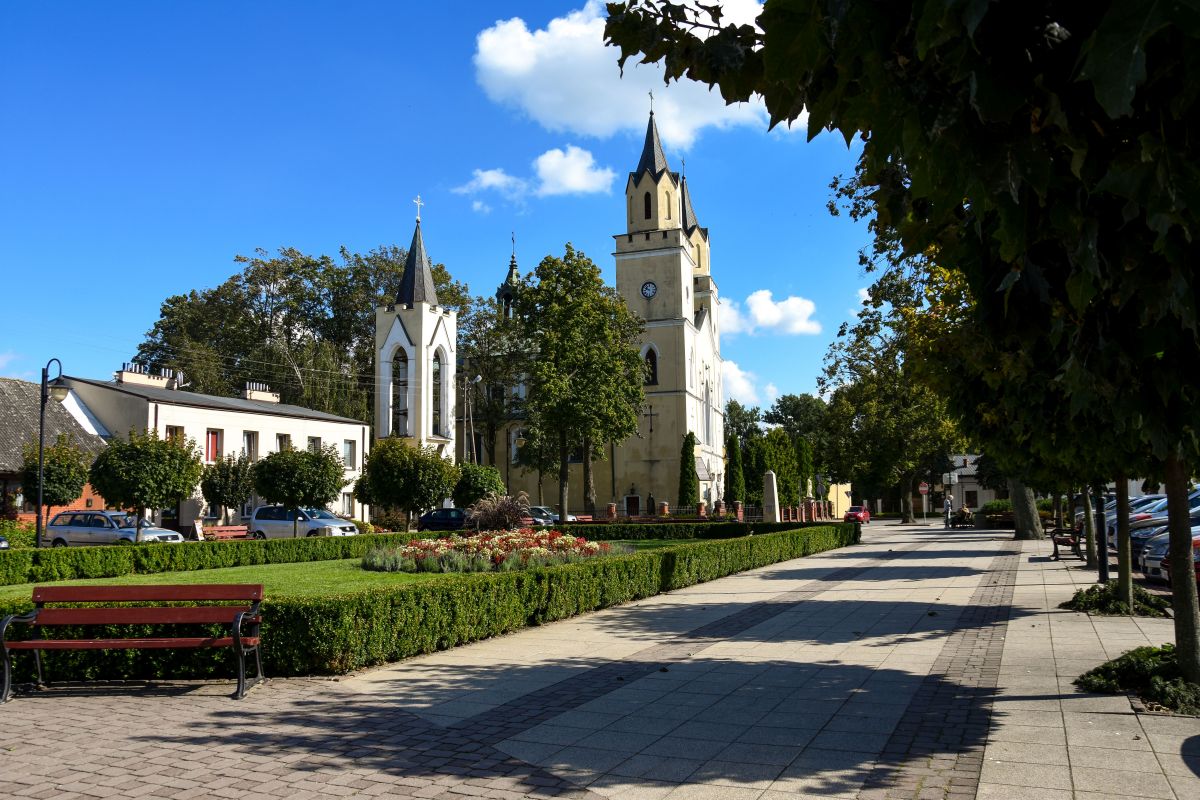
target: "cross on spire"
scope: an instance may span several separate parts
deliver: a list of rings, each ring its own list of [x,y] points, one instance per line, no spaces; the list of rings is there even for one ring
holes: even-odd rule
[[[650,113],[652,116],[654,112],[653,109],[653,102],[654,100],[652,91],[649,91],[650,105]]]
[[[419,193],[413,202],[417,206],[417,210],[416,221],[419,223],[421,220],[421,208],[425,203],[421,199]]]

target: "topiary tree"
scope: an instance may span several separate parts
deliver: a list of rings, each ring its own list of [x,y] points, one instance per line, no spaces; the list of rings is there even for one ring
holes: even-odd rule
[[[60,433],[54,444],[44,450],[42,474],[42,503],[47,514],[50,507],[66,505],[78,499],[87,481],[91,458],[65,433]],[[37,442],[33,442],[25,445],[23,452],[22,492],[26,498],[37,498],[39,466]]]
[[[453,501],[458,508],[466,508],[491,495],[504,496],[506,489],[502,476],[496,467],[487,465],[464,463],[458,467],[459,476],[452,493]]]
[[[231,507],[240,508],[248,501],[254,490],[254,464],[245,453],[238,456],[229,455],[215,463],[204,466],[200,482],[202,494],[209,505],[220,507],[223,511]]]
[[[459,469],[431,447],[415,448],[398,438],[387,438],[380,441],[373,447],[364,464],[362,475],[356,483],[355,496],[362,503],[398,508],[406,514],[406,528],[411,514],[434,506],[450,495],[458,480]]]
[[[799,476],[797,468],[795,449],[790,437],[783,428],[772,428],[765,437],[765,465],[767,470],[774,471],[777,481],[779,501],[786,506],[794,506],[799,500]]]
[[[812,482],[815,472],[813,450],[808,440],[799,437],[795,443],[795,451],[798,476],[800,500],[809,495]]]
[[[328,445],[316,451],[287,449],[270,454],[255,464],[253,470],[254,491],[269,503],[281,505],[294,512],[305,507],[325,507],[337,498],[346,482],[344,462],[334,446]],[[298,537],[298,514],[293,513],[293,538]]]
[[[90,483],[110,504],[123,508],[135,508],[137,513],[135,540],[141,541],[141,523],[148,508],[159,509],[176,505],[191,496],[202,474],[201,455],[194,439],[160,438],[155,429],[145,433],[131,431],[127,440],[114,437],[94,461],[89,472]]]
[[[690,431],[684,436],[681,449],[680,462],[680,471],[678,489],[678,504],[682,506],[697,504],[699,500],[699,482],[695,464],[695,449],[697,442],[695,434]]]
[[[726,472],[725,501],[732,507],[733,503],[739,501],[745,501],[746,497],[745,486],[745,480],[742,463],[741,445],[736,435],[731,435],[727,441],[726,448],[727,453]]]

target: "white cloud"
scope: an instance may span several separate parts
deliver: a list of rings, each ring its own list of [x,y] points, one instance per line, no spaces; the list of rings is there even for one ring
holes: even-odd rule
[[[768,382],[764,389],[767,404],[773,404],[780,394],[778,387],[773,382]]]
[[[752,334],[762,331],[794,335],[818,335],[822,330],[820,322],[812,318],[815,313],[815,302],[799,296],[790,296],[775,302],[771,290],[763,289],[754,292],[747,297],[744,310],[737,302],[727,299],[720,301],[720,321],[722,333],[728,335],[743,333]]]
[[[754,373],[743,370],[734,362],[730,360],[724,360],[722,364],[722,374],[726,397],[735,400],[745,405],[754,406],[759,405],[759,396],[755,383],[756,377]]]
[[[570,194],[581,194],[602,192],[609,193],[616,173],[610,168],[598,168],[591,152],[573,145],[568,145],[565,152],[557,148],[545,152],[535,160],[534,167],[539,183],[536,193],[540,196]]]
[[[479,199],[472,200],[472,210],[483,214],[487,214],[491,212],[491,206]]]
[[[635,58],[627,62],[623,78],[617,65],[620,50],[603,45],[604,9],[600,0],[590,0],[583,7],[551,20],[544,29],[531,30],[519,16],[500,21],[478,34],[474,59],[477,81],[492,101],[516,108],[548,130],[605,138],[624,131],[642,133],[649,104],[648,91],[654,91],[654,106],[660,133],[672,147],[687,149],[702,130],[710,127],[721,129],[744,125],[767,129],[768,116],[760,99],[728,107],[718,92],[690,79],[664,86],[662,65],[635,65]],[[750,24],[761,11],[761,4],[753,0],[728,0],[722,3],[723,23]]]
[[[871,296],[868,288],[861,288],[857,290],[857,296],[861,303],[865,303],[869,301]]]
[[[473,195],[486,191],[493,191],[510,200],[518,200],[528,192],[528,185],[525,180],[509,174],[502,168],[472,170],[472,180],[451,190],[455,193]]]

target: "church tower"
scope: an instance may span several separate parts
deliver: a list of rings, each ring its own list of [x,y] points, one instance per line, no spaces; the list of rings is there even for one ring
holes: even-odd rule
[[[641,348],[649,376],[645,389],[647,404],[638,438],[630,439],[619,448],[616,457],[625,474],[617,500],[622,512],[647,513],[649,497],[681,505],[693,505],[695,498],[676,498],[680,468],[680,449],[685,433],[694,432],[698,443],[694,455],[703,500],[711,502],[722,496],[724,480],[724,406],[717,312],[718,292],[710,270],[709,232],[698,223],[686,177],[669,170],[652,111],[640,160],[628,177],[625,195],[627,231],[616,236],[616,287],[630,309],[647,321]]]
[[[380,307],[376,311],[375,428],[377,437],[398,436],[419,447],[434,446],[445,456],[454,459],[456,336],[456,313],[439,305],[422,234],[420,212],[421,201],[417,197],[418,214],[401,284],[394,304]]]

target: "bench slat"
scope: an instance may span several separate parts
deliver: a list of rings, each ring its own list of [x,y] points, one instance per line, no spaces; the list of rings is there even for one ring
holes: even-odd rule
[[[233,637],[176,637],[178,638],[110,639],[96,639],[26,640],[6,643],[10,650],[80,650],[103,649],[183,649],[228,647],[233,645]],[[242,637],[242,642],[245,647],[253,647],[259,645],[260,637]]]
[[[40,586],[33,588],[33,602],[126,602],[159,601],[255,601],[263,599],[263,586],[259,584],[201,584],[195,585],[73,586]]]
[[[50,608],[40,610],[36,622],[43,626],[66,625],[141,624],[232,623],[237,613],[251,610],[249,606],[201,606],[187,607]]]

